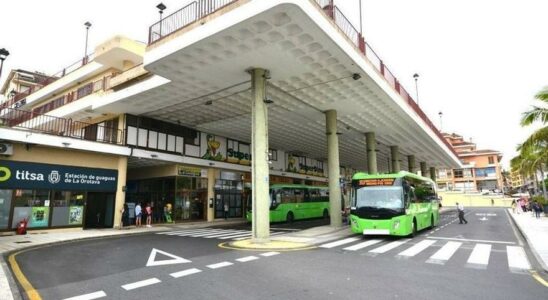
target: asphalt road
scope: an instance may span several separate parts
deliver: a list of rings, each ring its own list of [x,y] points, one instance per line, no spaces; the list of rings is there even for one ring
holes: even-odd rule
[[[242,228],[220,228],[201,230],[191,230],[77,242],[36,249],[19,254],[16,258],[21,270],[43,299],[63,299],[78,296],[83,300],[105,295],[105,299],[368,299],[521,299],[544,299],[548,290],[531,276],[528,269],[510,268],[508,265],[521,266],[523,257],[536,267],[534,259],[515,233],[504,209],[472,209],[466,216],[468,224],[459,226],[454,213],[443,214],[439,227],[422,232],[414,239],[350,236],[324,244],[317,249],[266,254],[256,251],[241,251],[219,248],[219,244],[242,234]],[[150,266],[146,266],[154,249],[168,253],[171,257],[158,253]],[[524,255],[508,256],[508,247],[524,251]],[[448,256],[448,244],[454,248],[454,253]],[[161,265],[164,260],[181,263]]]

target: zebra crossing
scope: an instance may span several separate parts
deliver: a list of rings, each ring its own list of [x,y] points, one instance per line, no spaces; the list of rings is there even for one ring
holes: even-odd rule
[[[409,239],[391,240],[376,239],[364,240],[359,237],[349,237],[344,239],[333,241],[319,245],[318,248],[341,250],[345,252],[349,252],[364,253],[369,256],[374,257],[380,255],[387,255],[392,254],[399,258],[417,258],[421,253],[429,256],[424,263],[444,265],[457,255],[455,255],[459,250],[469,256],[465,262],[465,267],[479,269],[487,269],[490,262],[491,253],[495,253],[505,252],[509,270],[514,273],[526,273],[533,268],[523,247],[514,245],[504,245],[505,249],[493,249],[493,245],[483,242],[475,242],[469,243],[457,240],[425,239],[417,241]],[[411,241],[417,242],[411,245]]]
[[[211,239],[230,240],[234,240],[232,241],[247,239],[251,237],[252,233],[250,230],[223,229],[208,228],[201,228],[197,229],[189,229],[155,233],[159,235],[172,236],[187,237],[200,238]],[[270,231],[270,235],[274,236],[282,234],[287,233],[287,231]]]

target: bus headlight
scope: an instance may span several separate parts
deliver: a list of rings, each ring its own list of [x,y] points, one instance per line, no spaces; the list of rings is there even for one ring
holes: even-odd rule
[[[399,220],[395,220],[393,223],[393,229],[395,230],[399,229],[400,223],[400,221]]]

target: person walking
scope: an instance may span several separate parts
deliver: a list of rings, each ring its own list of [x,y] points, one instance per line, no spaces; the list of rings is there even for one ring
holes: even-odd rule
[[[466,224],[468,223],[466,219],[464,217],[464,207],[461,203],[460,205],[458,202],[456,203],[457,207],[459,220],[459,224]]]
[[[145,209],[146,215],[146,227],[151,227],[152,215],[152,208],[150,204],[151,203],[148,203]]]
[[[228,202],[225,202],[224,205],[224,219],[227,220],[229,211],[229,207]]]
[[[140,227],[141,225],[142,213],[142,209],[140,203],[137,203],[135,207],[135,212],[136,224],[135,222],[136,227]]]
[[[536,202],[533,202],[533,207],[534,213],[536,218],[539,219],[540,217],[541,208],[538,202],[534,201]]]

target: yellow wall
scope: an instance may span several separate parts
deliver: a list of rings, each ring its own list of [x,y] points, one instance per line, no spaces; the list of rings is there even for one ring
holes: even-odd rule
[[[13,144],[13,155],[1,158],[3,160],[43,163],[95,168],[118,169],[118,156],[106,154],[102,154],[75,150],[67,150],[60,148],[55,148],[36,145],[31,145],[28,150],[24,144]]]
[[[456,202],[462,203],[466,207],[485,207],[492,206],[491,199],[495,200],[494,201],[494,206],[501,207],[511,207],[512,199],[510,198],[502,198],[499,196],[496,197],[487,195],[485,196],[478,194],[468,194],[453,192],[439,192],[438,195],[442,197],[442,206],[447,207],[456,206]]]

